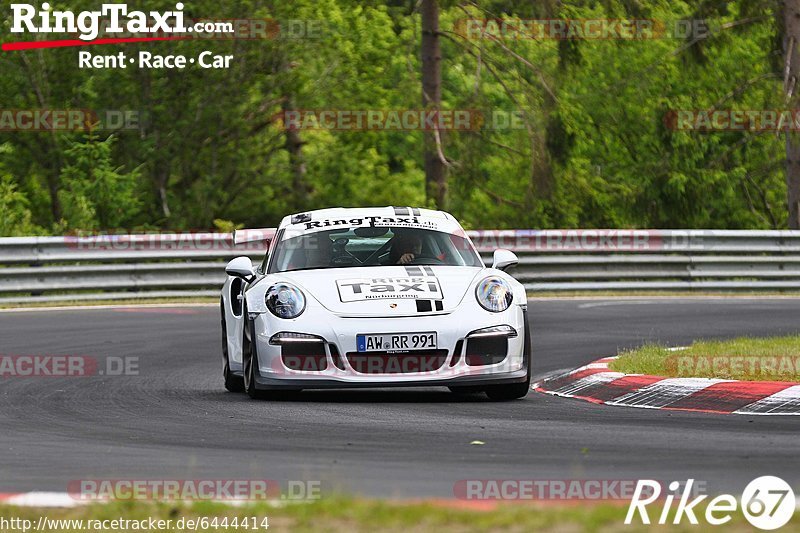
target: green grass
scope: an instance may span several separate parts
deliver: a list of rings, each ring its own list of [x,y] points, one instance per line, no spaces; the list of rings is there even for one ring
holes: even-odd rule
[[[792,290],[781,291],[771,290],[702,291],[698,290],[636,290],[624,291],[618,290],[614,291],[610,290],[556,291],[537,291],[527,290],[527,297],[533,299],[540,298],[544,299],[555,298],[640,298],[644,297],[663,298],[710,297],[725,298],[757,298],[771,296],[790,298],[800,298],[800,291]]]
[[[220,517],[257,517],[258,524],[267,516],[270,531],[337,531],[368,532],[376,531],[455,532],[507,531],[512,532],[545,531],[563,531],[614,532],[623,529],[633,532],[650,531],[651,527],[638,524],[638,517],[631,526],[624,526],[623,522],[627,509],[627,505],[601,504],[500,504],[484,510],[458,508],[454,504],[446,505],[434,502],[412,502],[331,497],[307,504],[293,504],[277,507],[264,504],[235,508],[210,503],[186,504],[174,503],[119,502],[68,509],[41,509],[0,506],[0,517],[28,519],[36,524],[41,515],[51,519],[95,519],[99,520],[126,519],[171,519],[174,526],[160,531],[178,531],[174,523],[181,518]],[[733,513],[733,520],[724,527],[726,531],[751,531],[740,511]],[[679,526],[655,526],[661,531],[698,531],[697,527],[685,523]],[[800,531],[800,517],[796,516],[783,530],[788,531]],[[204,531],[265,531],[252,529],[217,527]],[[657,520],[659,513],[657,508],[650,511],[651,519]],[[50,531],[68,532],[77,531],[68,527]]]
[[[636,349],[621,352],[619,358],[609,365],[612,370],[626,373],[647,374],[671,377],[699,377],[756,381],[800,381],[800,335],[762,338],[742,337],[724,341],[696,341],[685,350],[673,351],[662,345],[646,345]]]

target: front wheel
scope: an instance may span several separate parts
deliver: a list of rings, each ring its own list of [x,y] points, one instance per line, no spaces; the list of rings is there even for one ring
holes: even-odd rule
[[[226,360],[225,365],[223,372],[224,382],[225,389],[230,392],[239,393],[244,392],[244,386],[243,377],[235,375],[231,372],[229,366],[229,364]]]
[[[496,385],[487,387],[485,392],[489,399],[496,401],[508,401],[525,397],[528,394],[530,386],[530,381],[529,378],[526,382],[507,385]]]
[[[264,391],[256,389],[256,381],[255,377],[258,364],[257,354],[252,339],[253,336],[251,326],[247,319],[246,307],[243,311],[245,319],[243,330],[242,355],[243,361],[243,388],[250,398],[255,399],[261,399],[265,397]]]
[[[243,377],[234,375],[230,370],[226,323],[224,311],[224,302],[221,301],[221,323],[222,337],[223,371],[224,384],[226,391],[239,393],[244,391]]]
[[[487,387],[485,391],[490,400],[499,401],[509,401],[525,397],[528,393],[530,389],[532,370],[532,351],[530,329],[527,317],[527,313],[525,310],[523,314],[525,342],[523,349],[523,359],[526,365],[527,371],[525,382],[506,385],[495,385]]]

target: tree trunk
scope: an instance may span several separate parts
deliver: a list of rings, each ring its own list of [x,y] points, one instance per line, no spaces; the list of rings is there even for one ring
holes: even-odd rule
[[[51,204],[51,213],[55,223],[59,223],[62,217],[62,207],[58,193],[60,189],[59,184],[60,169],[54,166],[47,175],[48,188]]]
[[[311,191],[306,179],[306,166],[302,149],[304,143],[299,133],[296,129],[287,126],[284,131],[285,135],[285,142],[284,146],[288,153],[290,166],[292,175],[292,181],[293,211],[300,211],[307,208],[308,200]],[[294,106],[291,96],[286,96],[282,105],[284,112],[293,110]]]
[[[796,109],[800,104],[798,79],[800,72],[800,0],[784,0],[784,47],[785,68],[784,73],[784,91],[789,109]],[[786,131],[786,173],[788,220],[788,228],[793,229],[800,229],[800,134],[796,132]]]
[[[786,141],[786,178],[787,192],[788,214],[788,225],[789,229],[800,229],[800,140],[797,133],[793,133],[787,132]]]
[[[422,28],[421,37],[422,97],[423,108],[430,111],[439,111],[441,102],[441,52],[439,36],[439,13],[437,0],[422,0],[421,9]],[[433,201],[437,209],[446,209],[445,203],[447,188],[445,163],[442,159],[441,149],[443,137],[443,131],[427,131],[423,133],[424,153],[424,164],[426,183],[426,197],[429,202]]]

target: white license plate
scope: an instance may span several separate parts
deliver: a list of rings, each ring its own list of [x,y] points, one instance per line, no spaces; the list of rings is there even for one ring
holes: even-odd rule
[[[395,351],[428,350],[437,348],[437,332],[424,332],[422,333],[402,333],[380,334],[357,334],[357,352],[384,351]]]

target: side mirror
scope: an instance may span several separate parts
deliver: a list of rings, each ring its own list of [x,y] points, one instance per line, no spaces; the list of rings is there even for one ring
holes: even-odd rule
[[[251,259],[245,256],[241,256],[233,259],[227,264],[225,271],[230,276],[241,278],[248,282],[252,280],[255,275]]]
[[[504,270],[510,267],[517,265],[519,261],[517,255],[506,249],[496,249],[493,254],[493,261],[492,268],[500,270]]]

